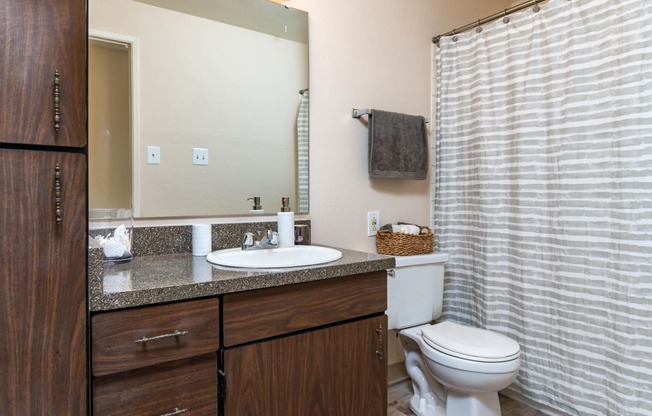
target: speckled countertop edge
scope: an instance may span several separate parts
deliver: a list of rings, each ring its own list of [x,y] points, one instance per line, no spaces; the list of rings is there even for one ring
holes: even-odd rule
[[[213,296],[229,293],[307,282],[389,269],[395,266],[394,257],[337,248],[344,254],[340,260],[325,264],[299,268],[264,270],[249,270],[219,267],[208,263],[205,257],[195,257],[188,253],[181,253],[135,257],[131,262],[112,265],[102,265],[102,252],[98,249],[89,250],[89,278],[90,312],[96,312]]]

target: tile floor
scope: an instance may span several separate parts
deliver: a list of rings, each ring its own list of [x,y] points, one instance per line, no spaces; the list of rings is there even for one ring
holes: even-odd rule
[[[409,401],[412,394],[411,386],[409,380],[391,385],[388,390],[388,407],[387,416],[414,416],[409,407]],[[501,408],[502,412],[502,416],[544,416],[546,415],[521,403],[505,396],[500,395]]]

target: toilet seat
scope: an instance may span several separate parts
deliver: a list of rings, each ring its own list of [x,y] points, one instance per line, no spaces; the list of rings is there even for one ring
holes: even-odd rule
[[[445,321],[434,325],[428,325],[421,328],[421,337],[427,345],[440,352],[457,358],[479,362],[494,363],[514,360],[520,356],[520,348],[517,342],[501,334],[486,329],[476,328]]]

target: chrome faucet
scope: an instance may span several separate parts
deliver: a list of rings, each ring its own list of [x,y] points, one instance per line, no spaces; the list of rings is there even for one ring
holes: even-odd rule
[[[256,237],[253,232],[248,232],[244,234],[242,244],[242,250],[250,250],[265,249],[276,248],[278,245],[278,233],[272,230],[260,231]]]

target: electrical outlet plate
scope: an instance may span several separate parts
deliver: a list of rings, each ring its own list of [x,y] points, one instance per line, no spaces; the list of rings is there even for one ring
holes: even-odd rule
[[[193,148],[193,164],[196,165],[208,165],[208,149],[204,148]]]
[[[373,211],[367,213],[367,236],[371,237],[376,235],[378,230],[380,227],[380,215],[379,211]]]

